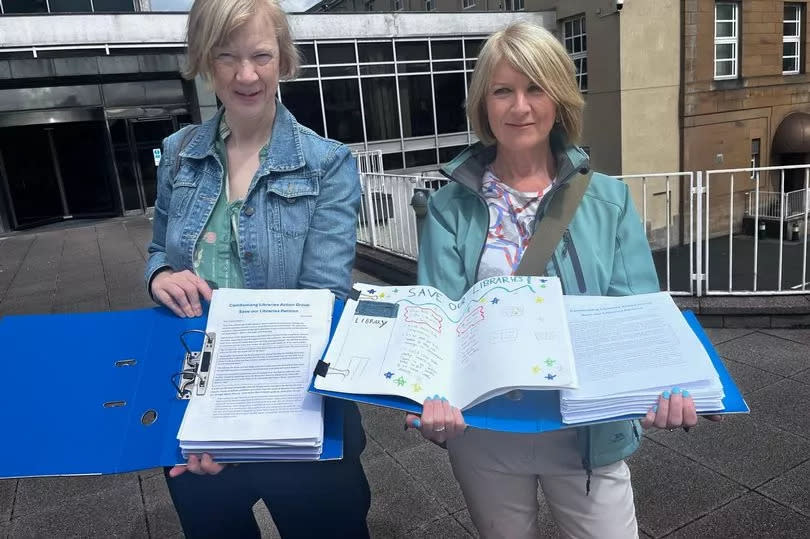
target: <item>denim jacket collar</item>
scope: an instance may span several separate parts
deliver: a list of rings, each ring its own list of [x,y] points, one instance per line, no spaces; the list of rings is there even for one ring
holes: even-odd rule
[[[284,105],[277,101],[273,128],[266,157],[260,165],[259,176],[274,172],[292,171],[303,167],[305,163],[298,127],[294,118]],[[217,129],[225,108],[220,108],[212,118],[202,123],[190,142],[180,153],[181,157],[200,159],[217,154],[215,144],[218,133]]]

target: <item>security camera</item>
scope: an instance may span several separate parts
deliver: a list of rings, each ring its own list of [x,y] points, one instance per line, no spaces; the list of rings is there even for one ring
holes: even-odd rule
[[[616,0],[616,9],[618,10],[622,10],[624,4],[624,0]]]

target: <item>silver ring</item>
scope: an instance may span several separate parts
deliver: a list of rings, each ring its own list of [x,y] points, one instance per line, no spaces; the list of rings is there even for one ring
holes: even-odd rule
[[[434,432],[442,432],[446,430],[446,428],[447,427],[443,426],[439,428],[433,428]]]
[[[669,432],[673,432],[677,429],[675,428],[669,428],[669,430],[668,428]]]

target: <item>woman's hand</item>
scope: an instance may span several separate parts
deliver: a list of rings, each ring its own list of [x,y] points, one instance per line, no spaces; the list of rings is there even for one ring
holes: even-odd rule
[[[646,429],[653,427],[672,430],[682,427],[687,431],[696,425],[698,418],[693,400],[687,391],[676,387],[669,391],[663,392],[659,397],[657,405],[653,407],[641,421],[642,427]],[[724,416],[718,415],[704,416],[711,421],[721,421]]]
[[[194,455],[190,455],[187,461],[187,465],[178,465],[173,467],[169,472],[169,476],[173,478],[178,476],[188,471],[200,475],[216,475],[224,469],[225,465],[215,462],[209,454],[205,453],[200,457]]]
[[[201,296],[206,301],[211,301],[212,290],[206,281],[188,270],[177,272],[168,269],[159,272],[152,280],[151,289],[153,298],[168,308],[180,318],[202,316]]]
[[[419,429],[423,437],[440,445],[449,440],[462,435],[465,431],[466,425],[459,409],[450,405],[447,399],[436,395],[432,398],[427,398],[424,402],[421,417],[413,414],[406,414],[406,427]]]

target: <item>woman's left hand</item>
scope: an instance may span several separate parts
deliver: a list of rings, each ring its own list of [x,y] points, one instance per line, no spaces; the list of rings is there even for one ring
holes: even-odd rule
[[[443,444],[448,440],[462,435],[465,431],[466,425],[459,409],[450,405],[446,399],[437,395],[432,398],[427,398],[424,402],[421,417],[411,414],[406,414],[406,427],[415,428],[419,430],[423,437],[438,444]]]
[[[641,421],[642,427],[646,429],[652,427],[673,430],[682,427],[686,430],[696,425],[698,418],[694,402],[688,391],[676,387],[669,391],[664,391],[659,397],[657,405],[653,407]]]

